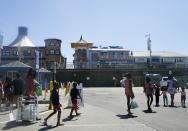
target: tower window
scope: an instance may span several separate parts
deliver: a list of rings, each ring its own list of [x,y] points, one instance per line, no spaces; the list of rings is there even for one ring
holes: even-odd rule
[[[54,46],[53,40],[52,42],[51,40],[50,46]]]
[[[54,50],[50,50],[50,54],[53,55],[54,54]]]
[[[57,42],[56,45],[58,47],[61,45]]]
[[[55,55],[57,55],[61,54],[60,53],[59,49],[58,51],[57,49],[55,53],[57,54]]]
[[[5,56],[10,56],[10,51],[8,50],[3,50],[2,55]]]
[[[13,50],[13,56],[17,56],[18,54],[19,53],[15,50]]]

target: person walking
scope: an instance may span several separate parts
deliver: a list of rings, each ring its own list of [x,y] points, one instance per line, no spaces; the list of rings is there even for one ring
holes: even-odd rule
[[[167,90],[171,97],[171,107],[175,106],[174,105],[174,97],[177,92],[177,89],[176,88],[178,87],[177,82],[175,79],[174,81],[172,76],[171,74],[168,78],[169,80],[167,82],[167,87],[168,89]]]
[[[164,91],[162,91],[161,95],[162,93],[163,97],[164,107],[168,106],[168,102],[167,91],[165,89]]]
[[[23,95],[24,86],[24,82],[21,78],[21,76],[18,72],[16,75],[16,79],[14,80],[13,80],[14,94],[14,103],[16,103],[16,108],[17,106],[17,99]]]
[[[154,85],[153,89],[155,86],[155,93],[156,103],[156,107],[160,106],[159,105],[160,92],[160,88],[158,84]]]
[[[60,125],[61,110],[61,106],[63,105],[60,104],[59,97],[59,92],[58,94],[59,87],[59,83],[57,82],[54,83],[54,89],[53,87],[51,98],[53,106],[53,110],[54,110],[51,114],[44,119],[44,125],[48,126],[47,125],[47,120],[51,117],[58,112],[57,118],[57,122],[56,126],[62,125],[61,123]]]
[[[184,107],[185,109],[186,105],[185,106],[186,94],[185,89],[186,88],[182,87],[181,94],[181,103],[182,107]]]
[[[82,102],[82,98],[80,94],[78,89],[75,87],[77,87],[77,83],[75,81],[73,84],[73,88],[71,90],[70,94],[72,103],[72,107],[69,117],[72,118],[73,117],[72,115],[73,111],[75,111],[76,115],[80,115],[81,114],[77,112],[79,109],[78,100],[77,102],[77,97],[78,95]]]
[[[12,104],[13,100],[13,90],[12,81],[10,77],[6,77],[4,87],[3,85],[4,92],[4,96],[7,103],[7,106],[11,106],[9,105]]]
[[[147,97],[147,103],[148,111],[152,111],[151,107],[153,100],[153,90],[151,82],[151,78],[147,77],[146,76],[145,88],[144,86],[144,91]]]
[[[130,73],[126,73],[126,79],[124,80],[125,84],[124,83],[125,87],[125,94],[127,98],[127,106],[128,110],[127,108],[128,115],[131,115],[132,113],[130,110],[131,106],[130,102],[131,104],[131,99],[133,99],[135,97],[132,89],[132,85],[133,81],[132,83],[132,77]]]

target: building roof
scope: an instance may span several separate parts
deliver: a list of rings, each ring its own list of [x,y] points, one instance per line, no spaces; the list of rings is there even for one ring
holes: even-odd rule
[[[16,61],[3,65],[1,65],[0,68],[2,70],[12,71],[21,70],[27,70],[31,68],[31,66],[30,66],[18,61]]]
[[[19,36],[8,46],[15,47],[35,47],[35,46],[27,36]]]
[[[27,35],[28,34],[27,30],[29,30],[25,27],[18,27],[18,34],[17,38],[8,46],[15,47],[35,47],[35,46],[32,42]]]
[[[130,51],[127,49],[117,49],[113,48],[115,49],[109,48],[105,49],[99,48],[91,48],[93,49],[89,49],[89,51]]]
[[[89,43],[87,41],[83,40],[83,39],[81,34],[80,40],[75,43]]]
[[[160,52],[153,52],[152,51],[151,56],[162,57],[185,57],[187,56],[174,52],[168,52],[162,51]],[[133,51],[133,57],[150,57],[150,52],[148,51],[141,51],[143,52],[139,51]]]

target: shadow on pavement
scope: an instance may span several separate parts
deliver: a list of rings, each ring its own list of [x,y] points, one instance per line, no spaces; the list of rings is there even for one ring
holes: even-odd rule
[[[71,109],[71,107],[68,107],[68,106],[63,109]]]
[[[57,127],[58,126],[54,126],[48,125],[50,126],[46,126],[38,130],[39,131],[44,131],[53,129]]]
[[[24,121],[20,122],[16,122],[16,120],[8,122],[7,122],[5,126],[6,127],[1,128],[4,130],[9,130],[13,128],[15,128],[21,126],[29,126],[35,124],[35,122]]]
[[[169,105],[168,107],[173,108],[178,108],[182,106],[173,106]]]
[[[68,117],[63,119],[62,122],[73,121],[79,120],[77,119],[75,119],[73,120],[74,116],[73,117],[69,117],[68,115]]]
[[[119,114],[115,116],[119,117],[121,119],[126,119],[135,118],[139,116],[131,115],[126,114],[128,115],[123,115]]]
[[[158,113],[155,111],[150,110],[152,111],[149,110],[143,110],[144,113]]]

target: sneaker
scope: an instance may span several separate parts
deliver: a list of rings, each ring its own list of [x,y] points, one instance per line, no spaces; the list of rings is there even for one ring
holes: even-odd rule
[[[43,126],[48,126],[47,121],[45,118],[43,124],[45,125]]]

